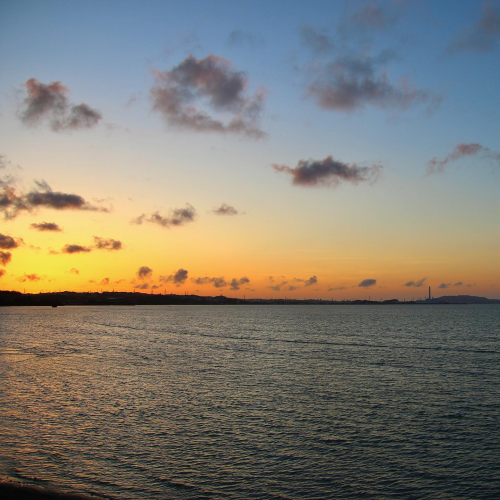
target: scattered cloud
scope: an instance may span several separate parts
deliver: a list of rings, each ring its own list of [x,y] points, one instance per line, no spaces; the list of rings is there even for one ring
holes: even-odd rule
[[[338,287],[329,287],[327,291],[338,291],[345,290],[348,288],[345,286],[340,286]]]
[[[188,271],[184,269],[180,268],[180,269],[173,274],[174,275],[164,276],[160,276],[159,280],[163,283],[172,283],[177,286],[179,286],[184,285],[188,278]]]
[[[375,285],[377,281],[376,279],[365,279],[358,284],[358,287],[362,287],[367,288]]]
[[[72,268],[69,270],[69,274],[73,274],[78,275],[80,274],[78,269],[74,268]]]
[[[477,143],[458,143],[452,152],[447,155],[444,159],[440,160],[435,157],[428,161],[427,174],[429,175],[435,173],[440,173],[444,171],[446,165],[450,162],[458,160],[464,157],[477,155],[482,159],[497,162],[500,167],[500,153],[492,151],[492,150]]]
[[[335,160],[331,155],[322,160],[299,160],[297,167],[292,168],[285,165],[273,164],[272,167],[278,172],[283,172],[292,176],[292,183],[299,186],[314,187],[321,186],[336,187],[342,182],[349,182],[355,184],[365,181],[375,182],[381,173],[382,165],[359,166],[355,163],[350,164]]]
[[[98,249],[102,249],[111,251],[112,250],[121,250],[123,247],[122,242],[117,240],[111,239],[106,239],[95,236],[94,235],[95,248]]]
[[[201,132],[233,133],[259,139],[265,136],[260,127],[259,121],[264,99],[264,91],[258,92],[253,96],[247,95],[247,76],[242,72],[235,70],[231,62],[224,58],[210,55],[202,59],[189,55],[186,59],[169,71],[154,71],[155,83],[151,90],[154,111],[161,113],[169,126],[180,129]],[[202,107],[206,104],[217,116],[209,115]],[[222,115],[231,117],[225,122],[218,118]]]
[[[191,278],[192,282],[199,285],[203,285],[210,284],[216,288],[221,288],[227,286],[228,284],[224,278],[222,277],[201,277],[197,278]]]
[[[9,252],[0,251],[0,264],[4,266],[5,266],[11,261],[11,257],[13,255]]]
[[[0,269],[0,278],[2,278],[6,273],[6,271],[2,269]]]
[[[66,244],[61,251],[61,253],[71,254],[78,253],[86,253],[91,252],[92,249],[89,247],[85,247],[80,245],[74,244]]]
[[[228,37],[227,44],[230,46],[248,46],[252,48],[265,44],[265,39],[263,37],[253,33],[249,31],[241,30],[232,30]]]
[[[317,277],[316,276],[312,276],[312,277],[305,281],[305,287],[315,285],[318,281]]]
[[[459,287],[463,286],[463,282],[461,281],[451,284],[452,283],[442,283],[437,287],[440,289],[446,289],[452,287]],[[469,286],[468,284],[467,286]]]
[[[140,284],[136,284],[134,287],[135,289],[139,289],[143,290],[145,289],[149,289],[149,284],[147,283],[142,283]]]
[[[447,55],[452,55],[464,52],[490,52],[497,48],[500,37],[500,12],[491,1],[485,1],[482,6],[482,14],[477,23],[462,30],[449,45],[446,50]]]
[[[59,210],[83,210],[92,211],[109,212],[109,209],[92,205],[79,195],[52,191],[51,187],[44,181],[35,181],[36,188],[26,193],[17,193],[14,185],[8,185],[2,186],[0,193],[0,211],[4,213],[4,218],[10,220],[15,218],[20,212],[25,211],[30,212],[39,208],[49,208]]]
[[[331,37],[328,35],[327,30],[320,30],[311,26],[307,25],[301,27],[300,32],[300,36],[303,44],[315,53],[320,55],[330,53],[334,47],[334,43]]]
[[[405,287],[422,287],[424,284],[426,280],[426,278],[422,278],[421,280],[417,281],[410,281],[404,284]]]
[[[187,203],[185,208],[177,208],[171,210],[168,216],[161,215],[158,211],[149,215],[143,214],[131,221],[132,224],[140,225],[144,222],[148,222],[156,224],[166,228],[181,226],[186,224],[186,223],[194,221],[197,215],[196,209],[188,203]]]
[[[33,223],[29,226],[33,229],[37,230],[41,232],[49,231],[54,232],[61,232],[62,230],[59,225],[53,222],[43,222],[39,223]]]
[[[34,273],[32,274],[27,274],[25,273],[24,275],[17,278],[16,280],[22,282],[30,281],[31,282],[37,282],[44,279],[44,277]]]
[[[83,103],[78,105],[74,105],[70,103],[67,96],[69,90],[59,82],[52,82],[48,84],[44,84],[32,77],[22,86],[26,87],[27,96],[24,100],[22,109],[20,113],[20,118],[25,124],[32,125],[37,125],[43,122],[48,121],[52,130],[56,132],[63,131],[69,131],[87,128],[91,128],[98,124],[102,117],[100,112]]]
[[[142,266],[138,269],[137,274],[137,276],[142,280],[148,279],[152,277],[153,270],[147,266]]]
[[[225,203],[222,203],[217,209],[217,207],[212,210],[216,215],[230,215],[228,216],[237,215],[239,213],[237,209]]]
[[[107,278],[102,279],[100,283],[99,284],[103,286],[105,286],[109,284],[110,280],[110,279],[106,277]]]
[[[13,237],[5,235],[4,235],[0,233],[0,248],[3,249],[14,249],[18,247],[22,242],[22,240],[18,240],[16,241]]]
[[[243,277],[239,279],[233,278],[230,284],[230,289],[233,290],[239,290],[240,288],[240,286],[248,284],[250,281],[250,279],[246,277]]]

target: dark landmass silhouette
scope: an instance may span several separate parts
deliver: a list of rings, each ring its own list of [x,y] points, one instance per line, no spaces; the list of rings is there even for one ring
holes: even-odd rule
[[[393,299],[381,301],[361,300],[338,301],[319,299],[253,299],[231,298],[223,296],[209,296],[141,293],[137,292],[56,292],[32,294],[13,291],[0,291],[0,306],[52,306],[89,305],[127,305],[131,306],[140,305],[249,305],[253,304],[272,305],[294,305],[303,304],[326,305],[410,305],[433,304],[500,304],[500,300],[465,295],[453,296],[447,296],[419,301],[406,301],[402,302],[397,299]]]

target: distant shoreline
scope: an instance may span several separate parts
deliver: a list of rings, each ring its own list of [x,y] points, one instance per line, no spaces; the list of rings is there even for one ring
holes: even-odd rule
[[[500,300],[466,295],[448,296],[416,301],[401,301],[394,299],[381,301],[363,300],[350,300],[339,301],[320,299],[251,299],[231,298],[223,296],[209,296],[141,293],[137,292],[64,292],[58,292],[31,294],[25,294],[13,291],[0,291],[0,306],[46,306],[50,307],[69,306],[87,306],[101,305],[105,306],[120,305],[130,306],[141,305],[326,305],[365,305],[370,306],[393,305],[437,305],[500,304]]]
[[[43,488],[36,486],[30,486],[19,483],[9,482],[0,482],[0,495],[3,500],[104,500],[110,497],[105,497],[93,495],[77,494],[66,494]]]

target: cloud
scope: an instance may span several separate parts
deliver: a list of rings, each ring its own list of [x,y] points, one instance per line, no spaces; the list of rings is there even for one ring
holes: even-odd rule
[[[29,226],[33,229],[35,229],[41,232],[48,231],[57,232],[61,232],[62,230],[58,224],[51,222],[43,222],[39,223],[33,223]]]
[[[37,125],[45,121],[48,121],[53,131],[68,131],[86,128],[92,128],[101,120],[102,116],[100,112],[83,103],[78,105],[74,105],[70,103],[67,97],[69,90],[59,82],[52,82],[49,84],[44,84],[32,77],[22,86],[26,87],[27,96],[24,100],[22,109],[20,113],[20,117],[23,122],[29,125]]]
[[[221,288],[227,286],[228,284],[224,278],[222,277],[200,277],[198,278],[191,278],[191,281],[196,284],[201,285],[211,284],[212,285],[216,288]]]
[[[263,37],[257,35],[251,32],[242,30],[232,30],[228,37],[227,44],[231,46],[248,46],[253,48],[264,44],[265,41]]]
[[[308,88],[308,94],[316,100],[318,106],[326,110],[349,112],[364,108],[369,105],[384,109],[405,109],[413,105],[427,103],[434,105],[439,104],[440,98],[429,91],[424,91],[413,86],[404,78],[396,83],[391,82],[386,71],[381,69],[392,57],[390,52],[377,57],[359,54],[349,55],[342,55],[315,70],[313,79]]]
[[[374,4],[368,4],[361,7],[350,15],[347,19],[343,19],[340,29],[342,33],[352,33],[352,31],[360,31],[364,33],[369,30],[373,32],[386,30],[396,22],[399,17],[395,14],[391,13],[379,6]]]
[[[152,277],[153,270],[147,266],[142,266],[138,269],[137,274],[137,276],[142,280],[148,279]]]
[[[490,52],[497,48],[500,37],[500,13],[492,2],[487,1],[482,4],[482,15],[476,24],[472,25],[461,31],[449,45],[446,50],[447,55],[452,55],[463,52]]]
[[[478,155],[482,159],[498,162],[500,167],[500,153],[495,152],[477,143],[460,143],[455,146],[453,151],[447,155],[444,159],[440,160],[435,157],[428,161],[427,173],[428,175],[439,172],[443,172],[446,165],[450,162],[458,160],[464,157]]]
[[[111,239],[106,239],[95,236],[94,235],[95,248],[97,249],[112,250],[119,250],[123,249],[122,242],[117,240]]]
[[[0,233],[0,248],[3,249],[13,249],[17,248],[20,244],[20,240],[16,241],[13,237],[5,235],[4,235]]]
[[[293,168],[283,165],[273,164],[272,167],[278,172],[284,172],[292,176],[292,182],[294,185],[310,187],[325,186],[336,187],[342,182],[350,182],[354,184],[365,181],[375,182],[378,177],[383,166],[379,165],[373,165],[366,167],[358,166],[356,163],[350,164],[335,160],[331,155],[322,160],[299,160],[297,167]]]
[[[149,284],[147,283],[142,283],[134,286],[135,289],[139,289],[143,290],[145,289],[149,289]]]
[[[159,280],[163,283],[170,283],[170,282],[177,286],[183,285],[186,281],[188,278],[188,271],[181,268],[179,270],[175,272],[175,274],[167,276],[160,276]]]
[[[277,284],[274,280],[274,278],[271,282],[276,284],[271,285],[266,288],[268,288],[275,291],[281,291],[288,283],[288,281],[284,280],[278,283]]]
[[[91,248],[75,244],[66,244],[61,251],[63,253],[69,254],[80,253],[86,253],[91,252]]]
[[[28,281],[33,282],[37,282],[44,279],[44,277],[40,276],[39,275],[34,273],[32,274],[27,274],[25,273],[24,275],[17,278],[17,281],[24,282]]]
[[[109,277],[108,279],[107,277],[103,279],[100,283],[100,285],[106,286],[107,284],[108,286],[110,279],[109,281]]]
[[[240,288],[240,286],[248,284],[250,281],[250,279],[246,277],[243,277],[239,279],[233,278],[230,284],[230,289],[233,290],[239,290]]]
[[[358,284],[358,287],[363,287],[367,288],[375,285],[377,281],[376,279],[365,279]]]
[[[305,286],[311,286],[317,283],[318,281],[317,277],[316,276],[312,276],[307,280],[305,282]]]
[[[185,225],[186,223],[194,221],[197,215],[196,209],[188,203],[187,203],[185,208],[177,208],[171,210],[168,216],[161,215],[158,211],[148,216],[143,214],[131,221],[132,224],[141,225],[144,221],[156,224],[167,228]]]
[[[345,290],[348,288],[344,286],[340,286],[338,287],[329,287],[327,291],[336,291]]]
[[[180,129],[201,132],[233,133],[261,139],[265,134],[260,128],[259,121],[264,99],[264,92],[258,92],[253,96],[247,95],[247,78],[245,74],[234,69],[232,63],[226,59],[212,55],[200,60],[191,55],[168,72],[154,71],[155,83],[151,90],[154,111],[161,113],[169,126]],[[229,116],[229,121],[224,122],[220,119],[209,114],[203,110],[204,103],[218,115]]]
[[[6,271],[2,269],[0,269],[0,278],[2,278],[6,273]]]
[[[85,210],[92,211],[109,212],[109,209],[92,205],[79,195],[60,192],[54,192],[46,182],[42,181],[35,181],[36,187],[27,193],[23,193],[17,194],[16,189],[11,185],[3,186],[0,192],[0,211],[2,211],[5,219],[14,219],[20,212],[25,211],[30,212],[39,208],[50,208],[58,210]]]
[[[237,215],[239,213],[237,209],[225,203],[222,203],[219,208],[215,208],[211,211],[217,215],[230,215],[228,216]]]
[[[75,268],[71,268],[69,271],[69,274],[72,274],[79,275],[79,270]]]
[[[4,266],[5,266],[11,261],[11,257],[13,255],[9,252],[0,251],[0,264]]]
[[[330,36],[327,34],[326,30],[320,31],[312,26],[306,25],[308,26],[302,26],[300,30],[300,34],[302,42],[305,46],[314,52],[318,54],[325,54],[331,52],[334,47],[334,43]]]
[[[421,280],[414,282],[416,281],[410,281],[404,284],[405,287],[419,287],[423,286],[425,281],[426,281],[426,278],[422,278]]]
[[[461,281],[451,284],[452,283],[442,283],[437,287],[440,289],[446,289],[452,287],[458,287],[463,286],[463,282]],[[469,286],[468,284],[467,286]]]

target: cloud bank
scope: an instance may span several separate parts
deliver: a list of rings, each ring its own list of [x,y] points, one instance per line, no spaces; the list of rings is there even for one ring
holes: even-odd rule
[[[278,172],[283,172],[292,176],[292,183],[297,186],[314,187],[322,186],[335,187],[344,182],[348,182],[355,184],[366,181],[373,182],[377,180],[383,167],[380,165],[373,165],[365,167],[359,166],[356,163],[350,164],[335,160],[331,155],[322,160],[300,160],[294,169],[285,165],[273,164],[272,167]]]
[[[260,128],[259,122],[265,94],[261,91],[252,96],[247,93],[247,76],[242,72],[235,70],[231,62],[224,58],[210,55],[202,59],[189,55],[186,59],[169,71],[154,71],[155,83],[151,90],[153,109],[161,114],[169,126],[180,129],[201,132],[233,133],[258,139],[264,137],[264,133]],[[203,107],[208,107],[214,115],[209,114]],[[229,115],[228,122],[219,117]]]

